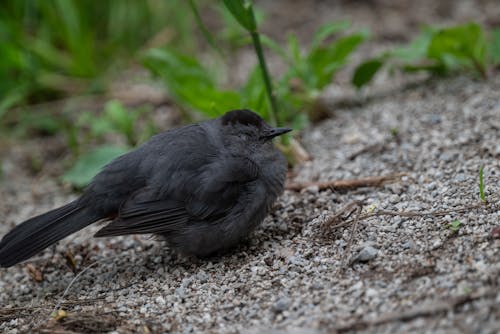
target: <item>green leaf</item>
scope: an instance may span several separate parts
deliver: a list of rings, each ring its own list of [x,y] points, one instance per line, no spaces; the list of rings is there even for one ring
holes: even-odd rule
[[[144,61],[145,65],[155,74],[172,85],[173,86],[177,84],[182,86],[186,83],[210,87],[215,85],[214,80],[210,77],[209,73],[196,59],[180,54],[169,48],[164,48],[162,49],[151,49],[145,54]]]
[[[262,44],[273,51],[278,55],[284,60],[289,63],[291,63],[291,60],[289,56],[285,50],[276,42],[269,37],[261,33],[260,37]]]
[[[51,67],[56,68],[60,68],[65,71],[69,71],[72,65],[72,61],[71,56],[59,50],[53,45],[48,41],[39,38],[35,39],[30,43],[26,45],[26,49],[33,53],[33,54],[40,58],[43,63]]]
[[[248,31],[243,27],[233,15],[225,6],[222,2],[216,2],[217,4],[216,8],[220,15],[223,22],[221,30],[217,32],[217,36],[218,36],[220,40],[228,42],[232,48],[239,48],[250,43],[251,43],[251,39],[248,35]],[[255,18],[257,26],[263,22],[265,16],[263,11],[257,8],[253,8]]]
[[[427,54],[430,59],[434,59],[445,65],[448,70],[454,70],[462,66],[473,68],[483,73],[486,71],[486,64],[487,48],[486,39],[482,27],[474,22],[466,24],[442,29],[435,33],[430,43]]]
[[[302,56],[298,39],[296,35],[291,34],[288,36],[287,49],[288,49],[287,54],[289,69],[285,74],[281,81],[287,84],[290,80],[298,78],[302,82],[308,87],[315,90],[316,79],[317,79],[313,72],[311,67],[307,59]]]
[[[1,99],[0,100],[0,121],[1,121],[3,117],[11,107],[22,101],[28,95],[26,87],[25,86],[27,85],[21,85],[19,86],[14,88],[5,93]]]
[[[426,27],[419,36],[412,41],[409,45],[395,48],[395,49],[389,52],[387,56],[394,57],[402,61],[407,63],[411,63],[420,60],[425,57],[427,57],[428,48],[433,36],[436,30],[430,27]]]
[[[306,128],[310,123],[308,117],[306,113],[300,112],[302,113],[298,113],[293,119],[292,125],[291,128],[293,128],[295,130],[302,130]]]
[[[187,87],[187,89],[179,93],[179,97],[187,103],[191,108],[201,112],[210,117],[218,117],[228,110],[242,108],[240,95],[236,92],[232,91],[224,91],[213,88],[209,88],[198,90],[199,87]]]
[[[500,64],[500,28],[497,28],[492,31],[491,38],[492,38],[489,50],[492,61],[495,66]]]
[[[405,72],[412,73],[416,72],[425,71],[429,72],[433,74],[442,76],[446,75],[449,70],[449,68],[447,68],[445,64],[441,63],[429,63],[428,61],[426,65],[426,63],[418,64],[412,65],[414,64],[402,64],[401,69]]]
[[[132,145],[135,143],[134,134],[134,125],[137,118],[137,114],[127,110],[125,108],[119,101],[113,100],[106,103],[104,110],[105,115],[107,120],[113,125],[114,129],[121,133],[126,137],[129,144]]]
[[[129,151],[130,149],[119,146],[105,145],[107,146],[100,146],[94,150],[80,156],[72,167],[63,175],[63,180],[70,183],[77,188],[82,188],[88,184],[92,179],[104,166],[117,157]]]
[[[28,130],[35,130],[43,133],[49,135],[53,135],[57,133],[65,127],[65,118],[58,116],[56,116],[49,112],[44,110],[40,110],[36,112],[30,112],[24,109],[19,115],[19,127]]]
[[[105,117],[96,117],[93,113],[89,112],[82,112],[79,116],[77,120],[77,127],[82,128],[90,128],[90,133],[93,138],[99,138],[108,133],[113,132],[114,128],[113,124]]]
[[[356,69],[352,79],[352,84],[356,86],[358,89],[366,84],[371,81],[374,76],[383,65],[383,61],[379,59],[372,59],[366,61],[358,66]]]
[[[402,62],[400,65],[405,72],[427,71],[437,75],[445,75],[453,71],[460,69],[472,69],[477,71],[484,77],[486,76],[487,58],[487,45],[485,35],[481,26],[475,23],[469,23],[446,28],[438,28],[428,27],[408,46],[401,47],[385,53],[384,57],[393,57]]]
[[[237,92],[231,91],[219,90],[214,79],[209,74],[209,70],[203,67],[196,59],[183,55],[177,53],[172,50],[167,48],[163,49],[155,49],[147,51],[144,61],[145,65],[155,74],[159,76],[164,82],[173,98],[179,103],[186,107],[203,113],[210,117],[216,117],[228,110],[241,107],[241,97]]]
[[[346,62],[349,56],[357,47],[361,43],[367,38],[367,34],[361,33],[349,35],[338,39],[330,45],[323,47],[319,47],[311,51],[307,59],[315,78],[314,88],[321,89],[331,82],[332,76],[336,70],[343,66]]]
[[[350,25],[349,21],[345,20],[346,21],[332,22],[328,23],[321,26],[315,33],[311,44],[310,49],[314,49],[318,47],[323,41],[334,34],[347,29]]]
[[[297,36],[291,33],[288,37],[288,52],[290,56],[292,61],[296,64],[302,62],[302,58],[300,48],[299,42]]]
[[[447,225],[447,229],[448,228],[454,232],[457,232],[460,228],[462,225],[462,223],[458,220],[456,220]]]
[[[257,27],[255,18],[252,7],[251,1],[245,0],[224,0],[224,4],[226,7],[240,24],[243,27],[250,32],[256,31]]]

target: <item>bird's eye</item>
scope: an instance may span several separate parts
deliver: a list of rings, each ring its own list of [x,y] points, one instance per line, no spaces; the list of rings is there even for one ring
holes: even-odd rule
[[[244,141],[247,140],[247,135],[242,133],[241,133],[237,135],[239,136],[239,138]]]

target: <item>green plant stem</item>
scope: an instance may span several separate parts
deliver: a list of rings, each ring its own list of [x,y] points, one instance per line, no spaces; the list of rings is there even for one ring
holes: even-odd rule
[[[278,113],[278,108],[275,95],[272,86],[270,76],[268,71],[266,62],[264,56],[259,34],[257,31],[250,31],[253,43],[259,62],[267,94],[271,107],[270,118],[272,125],[281,125]]]
[[[484,183],[483,174],[484,166],[482,166],[480,167],[479,176],[479,184],[480,198],[483,203],[486,203],[486,199],[484,191]]]

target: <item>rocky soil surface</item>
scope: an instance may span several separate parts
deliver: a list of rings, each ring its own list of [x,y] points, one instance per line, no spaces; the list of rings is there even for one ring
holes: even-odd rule
[[[229,255],[207,261],[199,261],[174,254],[160,242],[142,237],[95,239],[88,238],[100,227],[89,227],[25,264],[0,270],[0,331],[12,333],[61,330],[81,332],[161,332],[252,333],[275,329],[311,332],[446,332],[495,333],[500,330],[500,205],[500,77],[484,82],[465,77],[460,78],[422,82],[410,88],[372,94],[371,98],[357,105],[338,108],[334,117],[304,131],[302,142],[315,159],[294,169],[294,181],[324,181],[403,173],[391,183],[378,187],[367,187],[349,191],[323,190],[311,186],[299,192],[285,191],[272,213],[246,243]],[[3,149],[4,175],[1,187],[0,234],[4,233],[18,222],[68,201],[75,196],[60,186],[50,174],[55,172],[48,163],[36,179],[23,168],[35,152],[56,152],[61,143],[53,139],[13,145]],[[479,197],[479,170],[483,166],[487,204],[482,204]],[[49,319],[54,309],[67,311],[66,317],[58,322]],[[349,203],[352,207],[336,220],[331,217]],[[357,207],[373,216],[357,215]]]

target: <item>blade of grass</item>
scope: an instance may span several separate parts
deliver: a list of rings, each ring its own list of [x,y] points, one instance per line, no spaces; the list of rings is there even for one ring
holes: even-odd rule
[[[479,186],[480,198],[483,203],[487,203],[484,191],[484,180],[483,178],[484,166],[482,166],[480,167],[479,176]]]

